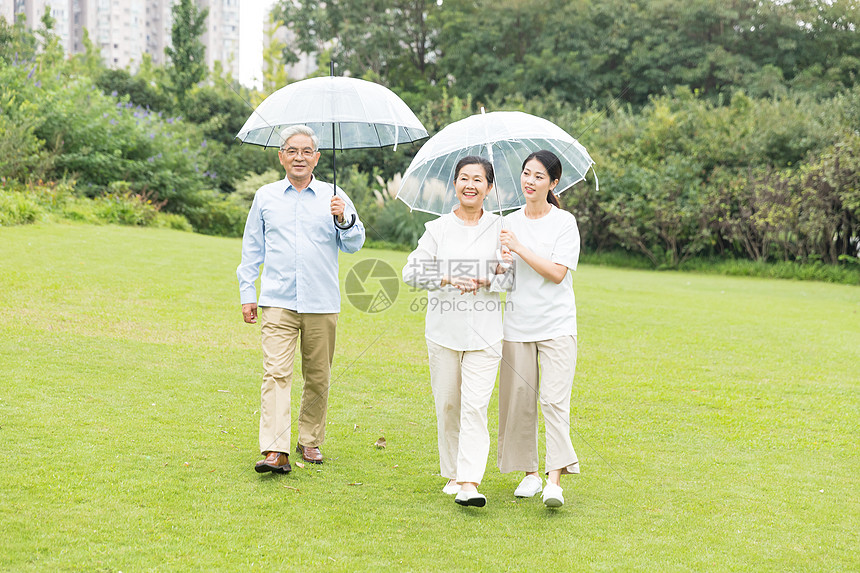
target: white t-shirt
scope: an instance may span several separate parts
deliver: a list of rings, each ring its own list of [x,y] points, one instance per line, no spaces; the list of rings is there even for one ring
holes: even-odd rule
[[[442,276],[493,279],[498,262],[496,258],[501,227],[501,217],[485,211],[476,226],[468,226],[452,212],[425,224],[425,232],[419,241],[416,250],[411,253],[403,270],[403,280],[414,287],[428,290],[425,329],[426,338],[437,344],[456,351],[471,351],[484,349],[502,341],[502,308],[499,294],[482,287],[474,294],[462,294],[453,286],[440,287]]]
[[[576,336],[576,310],[571,273],[567,272],[561,283],[557,284],[544,278],[515,253],[513,266],[514,283],[506,299],[504,322],[504,339],[513,342],[532,342],[551,339],[567,335]],[[580,248],[580,237],[575,218],[572,214],[553,206],[548,214],[538,219],[527,219],[523,208],[505,217],[504,222],[505,228],[511,230],[520,242],[541,257],[565,266],[572,271],[576,269]]]

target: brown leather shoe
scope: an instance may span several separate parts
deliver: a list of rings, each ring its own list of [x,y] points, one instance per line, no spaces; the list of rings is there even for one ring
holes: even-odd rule
[[[296,452],[301,454],[303,459],[308,462],[312,463],[319,464],[323,463],[323,456],[319,448],[320,447],[306,447],[297,443]]]
[[[280,452],[270,451],[263,460],[258,461],[255,465],[255,471],[259,473],[271,472],[284,474],[289,473],[292,469],[288,458],[288,454]]]

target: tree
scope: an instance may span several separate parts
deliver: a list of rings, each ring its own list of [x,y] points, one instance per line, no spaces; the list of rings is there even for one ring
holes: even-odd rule
[[[181,0],[172,7],[173,24],[171,34],[172,46],[165,48],[165,53],[170,60],[167,70],[172,92],[176,99],[180,109],[184,110],[186,95],[191,88],[204,80],[207,74],[205,59],[205,48],[200,38],[204,30],[209,9],[199,9],[192,0]]]
[[[297,37],[293,47],[287,46],[284,51],[284,62],[298,61],[298,53],[330,53],[340,72],[382,83],[398,92],[426,93],[435,79],[432,19],[441,9],[436,0],[330,0],[325,3],[301,0],[281,0],[274,8],[273,17],[283,22]]]
[[[172,108],[170,99],[159,90],[156,85],[152,85],[140,74],[131,75],[127,70],[106,69],[94,79],[94,83],[107,95],[121,96],[128,95],[131,102],[144,108],[156,111],[168,111]]]
[[[16,65],[21,62],[29,62],[35,59],[36,53],[38,49],[38,40],[34,34],[26,28],[23,16],[12,23],[7,22],[5,18],[0,15],[0,61],[11,64]]]
[[[283,52],[287,48],[286,44],[278,39],[276,33],[279,28],[284,25],[281,21],[276,20],[271,13],[268,18],[268,25],[263,29],[268,41],[263,51],[262,88],[264,94],[269,94],[282,87],[288,82],[288,78],[283,60]]]

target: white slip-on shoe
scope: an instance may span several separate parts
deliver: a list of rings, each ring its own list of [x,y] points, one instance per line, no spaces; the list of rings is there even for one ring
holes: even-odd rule
[[[454,482],[445,485],[442,490],[444,494],[452,495],[457,494],[461,488],[460,484]]]
[[[460,490],[455,497],[455,502],[460,505],[478,507],[484,507],[487,501],[485,496],[477,492],[469,492]]]
[[[547,483],[543,490],[543,501],[546,506],[552,508],[561,507],[564,503],[564,499],[562,495],[563,491],[561,487],[550,482]]]
[[[514,493],[515,497],[522,498],[529,498],[534,496],[542,491],[543,485],[542,479],[540,477],[532,475],[526,475],[519,484]]]

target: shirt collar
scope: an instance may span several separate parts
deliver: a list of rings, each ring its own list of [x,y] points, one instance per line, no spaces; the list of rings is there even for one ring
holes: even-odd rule
[[[476,226],[480,226],[494,219],[497,215],[489,211],[484,207],[482,214]],[[454,212],[459,206],[459,202],[451,208],[450,214],[457,223],[463,226],[466,226],[464,221],[457,216]]]
[[[316,195],[317,193],[313,186],[319,182],[313,174],[310,182],[306,188],[302,191],[310,191]],[[291,190],[295,191],[295,187],[293,185],[290,181],[286,173],[284,179],[288,183],[288,187],[285,189],[285,193]]]

